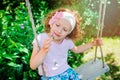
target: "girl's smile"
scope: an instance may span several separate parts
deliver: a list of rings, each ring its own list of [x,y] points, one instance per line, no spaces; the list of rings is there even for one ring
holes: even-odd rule
[[[53,36],[61,37],[61,35],[59,33],[55,32],[54,31]]]

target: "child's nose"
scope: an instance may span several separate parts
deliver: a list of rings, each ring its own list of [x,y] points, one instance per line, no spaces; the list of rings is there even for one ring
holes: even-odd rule
[[[62,31],[62,29],[58,29],[58,32],[61,33]]]

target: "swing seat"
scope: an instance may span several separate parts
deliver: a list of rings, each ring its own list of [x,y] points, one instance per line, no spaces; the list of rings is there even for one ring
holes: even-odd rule
[[[103,65],[102,61],[96,58],[95,62],[94,60],[92,60],[86,63],[75,69],[75,71],[79,74],[79,78],[83,80],[93,80],[97,77],[105,73],[106,72],[107,72],[111,69],[107,66],[109,65],[104,64],[104,68]]]

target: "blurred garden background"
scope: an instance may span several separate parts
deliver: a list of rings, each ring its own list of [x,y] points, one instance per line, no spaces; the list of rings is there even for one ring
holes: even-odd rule
[[[32,44],[31,44],[34,38],[33,32],[30,20],[27,9],[26,4],[24,0],[1,0],[0,7],[0,80],[39,80],[39,76],[36,69],[35,71],[34,71],[30,69],[29,64],[29,60],[31,55],[32,49]],[[99,6],[99,0],[30,0],[31,8],[33,15],[34,20],[37,31],[37,33],[40,33],[44,31],[44,27],[43,22],[47,13],[52,10],[60,7],[64,7],[72,9],[78,11],[82,18],[82,22],[81,26],[84,31],[85,35],[81,41],[76,42],[76,45],[81,45],[90,41],[94,38],[96,37],[97,33],[98,25],[97,25]],[[102,75],[95,80],[120,80],[120,29],[120,0],[107,0],[107,5],[106,9],[105,22],[103,32],[103,47],[102,45],[104,56],[105,62],[109,65],[110,69],[110,71]],[[75,68],[83,64],[89,60],[94,58],[94,53],[95,49],[93,48],[83,52],[85,54],[74,54],[71,52],[69,52],[68,64],[69,63],[71,67]],[[99,51],[97,57],[101,59]]]

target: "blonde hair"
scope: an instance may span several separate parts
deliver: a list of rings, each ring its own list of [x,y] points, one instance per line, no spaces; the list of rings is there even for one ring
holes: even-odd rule
[[[77,40],[78,40],[82,39],[83,35],[83,32],[80,26],[81,24],[81,18],[79,14],[75,11],[70,10],[70,9],[63,8],[59,8],[55,10],[54,10],[48,14],[47,14],[46,18],[44,22],[45,28],[45,32],[49,33],[50,32],[50,28],[49,21],[56,12],[61,12],[59,11],[68,12],[74,15],[76,22],[75,29],[74,27],[73,31],[66,37],[76,41]]]

